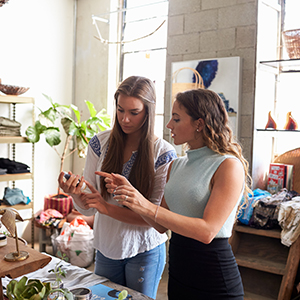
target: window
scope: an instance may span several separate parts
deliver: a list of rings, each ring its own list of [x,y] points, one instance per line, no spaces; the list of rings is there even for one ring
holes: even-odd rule
[[[167,34],[168,1],[150,0],[124,0],[124,5],[122,29],[122,40],[126,42],[121,44],[120,51],[120,81],[130,76],[134,75],[145,76],[155,82],[157,98],[155,126],[155,134],[162,138],[163,134],[164,95],[166,60]],[[134,40],[134,42],[127,42]]]

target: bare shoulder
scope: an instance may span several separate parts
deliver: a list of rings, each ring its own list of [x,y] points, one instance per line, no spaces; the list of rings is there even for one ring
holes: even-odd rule
[[[226,158],[220,165],[217,171],[216,172],[214,177],[222,177],[223,179],[232,177],[232,176],[236,178],[239,177],[242,179],[244,179],[244,169],[242,164],[240,160],[236,158],[230,157],[228,158]]]

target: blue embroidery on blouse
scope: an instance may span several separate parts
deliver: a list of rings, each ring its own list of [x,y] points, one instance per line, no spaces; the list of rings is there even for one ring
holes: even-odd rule
[[[98,136],[93,136],[90,141],[89,143],[92,149],[97,156],[100,157],[101,151],[101,146],[98,138],[96,137]]]
[[[130,172],[137,156],[138,152],[136,150],[131,156],[131,157],[128,162],[126,162],[123,166],[122,175],[126,177],[128,180]]]
[[[176,152],[173,150],[171,150],[167,152],[158,157],[158,158],[155,164],[155,169],[156,169],[162,165],[166,164],[173,160],[177,158]]]
[[[176,152],[173,150],[171,150],[161,155],[157,160],[155,164],[155,170],[162,165],[166,164],[173,160],[177,158]],[[126,177],[128,180],[130,172],[137,156],[138,151],[134,152],[128,162],[126,162],[123,166],[122,175]]]

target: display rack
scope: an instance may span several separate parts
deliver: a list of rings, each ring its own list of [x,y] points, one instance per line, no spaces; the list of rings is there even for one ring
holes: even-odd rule
[[[31,221],[31,241],[32,249],[34,246],[34,189],[34,144],[31,144],[32,150],[31,173],[8,174],[0,175],[0,182],[7,182],[7,184],[12,181],[12,187],[15,188],[15,181],[20,180],[31,180],[32,191],[31,196],[31,201],[28,205],[22,204],[11,206],[1,205],[0,208],[12,207],[19,211],[20,210],[31,209],[31,218],[24,218],[24,222],[25,220]],[[33,125],[35,120],[34,107],[34,98],[30,97],[15,96],[9,95],[0,95],[0,104],[5,104],[10,105],[11,114],[10,119],[15,120],[17,105],[22,104],[26,104],[31,105],[32,119],[32,123]],[[20,136],[0,136],[0,144],[6,144],[11,148],[10,155],[9,159],[15,160],[16,154],[16,145],[24,143],[30,143],[26,137]]]
[[[300,254],[300,236],[290,247],[284,246],[281,242],[281,234],[279,229],[257,229],[244,225],[238,225],[236,224],[233,229],[233,234],[230,239],[230,243],[240,270],[243,282],[245,293],[245,300],[255,299],[258,300],[290,300],[299,264]]]

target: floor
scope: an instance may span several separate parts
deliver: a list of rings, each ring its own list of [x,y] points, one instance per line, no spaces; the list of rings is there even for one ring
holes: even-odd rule
[[[167,294],[167,282],[168,278],[167,265],[166,267],[161,280],[159,286],[157,294],[156,300],[166,300],[168,299]],[[50,254],[52,254],[53,251],[52,246],[46,246],[46,252]],[[94,271],[94,264],[91,264],[90,266],[86,268],[87,270]],[[35,243],[34,247],[35,249],[35,250],[39,251],[39,243]]]

